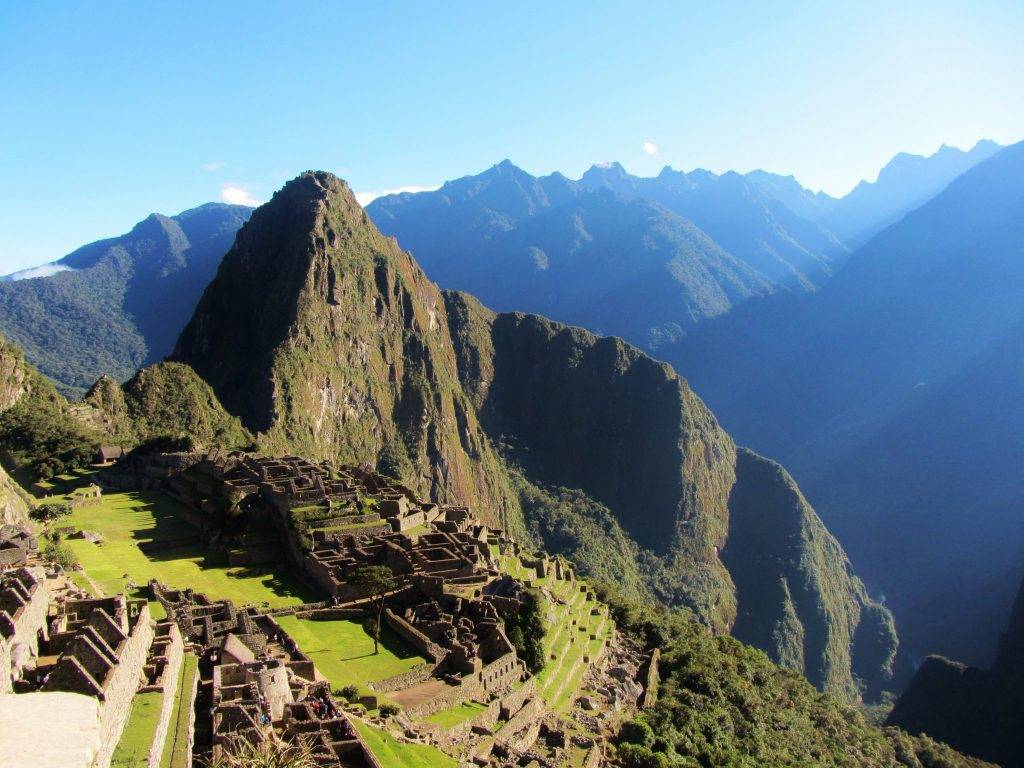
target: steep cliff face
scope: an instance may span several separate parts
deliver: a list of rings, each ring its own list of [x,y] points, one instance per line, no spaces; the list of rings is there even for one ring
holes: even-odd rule
[[[686,605],[713,625],[767,651],[778,663],[806,674],[816,685],[849,700],[859,696],[858,679],[872,698],[890,677],[898,640],[890,613],[867,595],[837,540],[827,531],[784,468],[734,444],[707,408],[671,369],[615,338],[602,338],[531,315],[492,313],[464,293],[445,294],[463,382],[489,434],[499,436],[509,455],[534,480],[577,488],[610,509],[626,534],[638,545],[651,591],[664,602]]]
[[[374,458],[379,467],[435,499],[472,503],[483,517],[552,550],[571,553],[589,573],[616,580],[632,593],[690,607],[705,624],[725,633],[744,615],[757,625],[791,613],[775,638],[758,637],[759,645],[843,698],[856,698],[855,674],[869,679],[873,688],[884,680],[896,639],[871,623],[889,615],[868,600],[843,555],[789,479],[764,515],[770,525],[795,525],[799,534],[763,544],[780,548],[764,556],[735,546],[737,567],[752,581],[787,579],[788,596],[766,599],[751,586],[740,590],[719,554],[733,536],[756,542],[760,493],[774,493],[772,484],[751,470],[712,414],[672,369],[625,343],[530,315],[493,313],[467,294],[439,292],[409,255],[373,227],[343,182],[326,173],[306,173],[287,185],[244,226],[177,345],[174,359],[195,369],[230,413],[237,415],[262,449],[359,463]]]
[[[0,414],[5,413],[29,393],[31,385],[31,371],[25,363],[21,350],[7,341],[4,337],[0,334]],[[29,508],[29,496],[7,473],[0,465],[0,524],[18,524],[26,521]]]
[[[934,655],[926,659],[893,709],[887,724],[899,727],[913,734],[923,733],[950,744],[962,752],[995,762],[1007,768],[1024,767],[1024,731],[1020,728],[1024,713],[1024,582],[1022,582],[1011,615],[1008,627],[1001,637],[995,663],[990,670],[981,670]]]
[[[733,633],[738,639],[766,650],[782,666],[801,671],[820,688],[853,697],[859,692],[847,688],[854,678],[867,682],[869,698],[878,694],[877,686],[891,675],[897,646],[895,627],[890,612],[869,597],[836,539],[827,531],[790,476],[781,466],[748,450],[739,449],[736,467],[736,482],[729,495],[729,537],[722,555],[735,583],[740,610]]]
[[[718,629],[728,629],[736,615],[730,578],[715,551],[725,542],[728,523],[727,496],[734,479],[735,446],[710,413],[672,369],[616,338],[598,337],[582,329],[566,327],[534,315],[492,313],[467,294],[445,294],[462,379],[488,433],[501,440],[511,458],[538,482],[578,488],[613,511],[621,527],[640,547],[655,554],[666,569],[652,579],[654,592],[667,602],[687,604]]]

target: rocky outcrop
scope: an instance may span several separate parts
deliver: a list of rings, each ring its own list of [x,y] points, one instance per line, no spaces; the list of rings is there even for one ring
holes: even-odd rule
[[[21,350],[0,335],[0,415],[8,410],[29,393],[31,386],[31,370],[25,363]],[[0,524],[20,524],[26,521],[31,502],[31,498],[7,473],[0,465]]]

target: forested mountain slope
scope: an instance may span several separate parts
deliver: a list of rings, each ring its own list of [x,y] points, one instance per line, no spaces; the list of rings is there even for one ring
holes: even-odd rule
[[[36,278],[0,282],[0,330],[25,350],[28,360],[57,383],[65,393],[80,395],[102,373],[124,380],[141,366],[166,357],[239,228],[252,211],[248,207],[210,203],[172,217],[152,214],[126,234],[85,245],[55,263],[66,270]]]

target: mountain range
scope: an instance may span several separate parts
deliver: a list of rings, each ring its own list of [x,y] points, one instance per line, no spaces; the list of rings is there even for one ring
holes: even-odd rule
[[[546,415],[567,430],[566,442],[552,448],[533,403],[514,399],[525,380],[494,375],[543,364],[567,377],[589,359],[593,383],[621,370],[646,370],[647,363],[622,363],[630,347],[525,315],[493,314],[465,295],[442,292],[421,272],[397,259],[370,296],[368,272],[354,293],[331,258],[316,277],[290,263],[244,259],[234,270],[251,271],[201,304],[173,354],[180,363],[149,366],[122,389],[117,383],[169,353],[250,208],[210,204],[171,218],[152,215],[125,236],[88,245],[56,263],[57,274],[0,283],[0,326],[66,393],[80,395],[103,373],[87,398],[100,421],[132,441],[192,418],[205,438],[243,444],[255,436],[271,449],[355,458],[366,453],[431,494],[492,504],[504,522],[538,529],[637,591],[690,606],[710,624],[733,631],[805,669],[792,639],[810,614],[798,613],[793,582],[807,577],[782,568],[776,581],[742,568],[762,540],[735,527],[724,540],[722,519],[745,519],[731,497],[744,498],[748,483],[710,475],[718,512],[701,516],[689,511],[688,493],[709,497],[702,485],[635,503],[615,462],[599,473],[567,463],[564,455],[605,444],[602,429],[571,435],[577,400],[590,404],[594,424],[619,418],[659,433],[649,414],[616,415],[649,391],[629,377],[598,406],[591,385]],[[906,615],[914,653],[942,650],[975,660],[950,622],[935,622],[935,605],[914,607],[928,580],[900,584],[891,577],[893,560],[912,551],[909,573],[934,571],[949,552],[890,536],[877,547],[857,520],[866,504],[917,527],[929,525],[917,491],[926,480],[914,467],[901,431],[878,432],[875,444],[843,441],[851,426],[803,447],[806,463],[795,448],[816,418],[795,407],[791,418],[739,393],[773,384],[778,361],[802,369],[764,338],[793,333],[792,350],[833,343],[828,322],[812,341],[791,315],[791,307],[821,306],[846,289],[860,296],[871,287],[853,280],[868,244],[851,257],[848,243],[875,232],[999,147],[984,141],[969,152],[945,148],[928,159],[899,155],[871,182],[841,200],[806,190],[795,179],[759,171],[743,175],[665,170],[652,180],[630,176],[617,163],[594,166],[576,182],[556,173],[536,178],[507,162],[432,192],[383,197],[366,209],[385,234],[395,234],[441,285],[468,289],[499,310],[528,310],[623,338],[674,362],[746,443],[785,460],[868,571],[871,588],[883,590]],[[975,466],[946,458],[934,496],[983,517],[1000,499],[1012,505],[1016,488],[999,473],[1016,454],[989,450],[1002,438],[975,430],[1006,398],[976,402],[967,373],[949,385],[968,406],[943,419],[955,439],[982,439],[977,452],[998,477],[963,503],[964,478]],[[759,473],[780,488],[778,515],[789,514],[795,552],[840,553],[790,476],[766,462]],[[977,569],[977,586],[994,594],[971,614],[988,620],[1006,608],[1010,555]],[[293,253],[312,235],[288,227],[307,212],[282,213],[259,247]],[[349,235],[365,256],[387,249],[352,211],[316,237]],[[350,307],[345,319],[332,309],[309,321],[291,297],[311,281],[326,281],[329,307]],[[716,423],[706,441],[734,467],[759,468],[764,459],[735,448],[709,412],[695,419]],[[793,401],[828,414],[857,387],[826,392],[807,383]],[[860,460],[869,484],[838,459],[846,450],[872,456],[876,467],[895,451],[891,475],[871,474],[872,461]],[[420,312],[433,333],[447,325],[449,340],[390,333]],[[888,419],[892,391],[882,389],[854,422]],[[832,672],[833,659],[811,675],[817,683],[850,693],[852,677]],[[687,523],[665,540],[666,519],[649,518],[649,505],[678,509]],[[919,455],[933,446],[918,414],[902,415]],[[853,576],[841,591],[848,606],[874,604]],[[682,430],[661,447],[681,456],[694,427],[677,415]],[[1013,538],[996,525],[979,541],[1004,554]],[[1013,364],[997,350],[976,361],[976,375]],[[352,297],[381,304],[372,323],[348,304]],[[631,471],[656,488],[669,476],[645,466]],[[748,612],[754,594],[781,607],[778,614]],[[340,373],[306,365],[316,358],[342,361]],[[823,625],[838,625],[844,609],[831,607]],[[548,371],[540,371],[536,391],[549,394]],[[886,674],[857,674],[877,689]],[[629,433],[635,446],[652,439],[643,430]],[[679,555],[679,542],[697,542],[695,551]],[[432,297],[424,310],[406,296]],[[920,404],[935,425],[937,405]],[[906,281],[902,302],[913,299],[913,282]],[[683,401],[699,401],[682,381]],[[846,583],[835,569],[824,583]],[[885,291],[886,273],[871,278]],[[243,250],[256,228],[234,245]],[[843,366],[858,368],[853,351]]]
[[[917,654],[940,653],[986,664],[1024,568],[1024,542],[1019,515],[1024,508],[1022,383],[1024,379],[1024,252],[1024,144],[1017,144],[974,166],[934,198],[860,247],[834,279],[813,295],[754,300],[662,353],[679,367],[739,439],[786,462],[874,588],[885,594],[899,619],[904,643]]]
[[[53,379],[66,394],[80,395],[103,373],[125,380],[142,366],[166,357],[241,225],[251,213],[251,208],[210,202],[172,217],[152,214],[124,235],[87,244],[48,266],[9,276],[18,279],[0,280],[0,330],[23,349],[28,359],[43,373]]]

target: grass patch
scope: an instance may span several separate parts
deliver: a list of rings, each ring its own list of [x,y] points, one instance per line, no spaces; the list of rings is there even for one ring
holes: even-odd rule
[[[181,667],[175,703],[171,716],[166,740],[160,762],[160,768],[185,768],[190,764],[189,735],[189,723],[191,715],[192,702],[191,695],[195,679],[198,672],[198,658],[191,654],[186,654]]]
[[[111,768],[146,768],[150,751],[157,726],[163,702],[163,693],[159,692],[137,693],[133,698],[130,716],[112,757]]]
[[[205,563],[206,549],[198,544],[185,544],[171,548],[144,551],[143,547],[154,542],[171,541],[195,535],[198,531],[179,516],[179,502],[155,492],[105,493],[100,504],[76,508],[67,520],[77,528],[101,533],[105,540],[100,546],[78,538],[67,541],[82,567],[107,595],[125,591],[125,583],[129,580],[142,587],[153,577],[173,588],[193,587],[214,599],[229,598],[240,604],[265,602],[274,607],[299,604],[319,599],[314,592],[284,572],[264,573],[254,569],[242,567],[211,566]]]
[[[337,689],[352,684],[366,692],[366,684],[406,672],[427,660],[418,654],[386,627],[382,627],[380,653],[375,655],[373,639],[366,632],[360,622],[344,620],[318,621],[280,615],[277,619],[281,626],[313,660],[317,668],[330,682],[333,688]]]
[[[425,721],[439,725],[445,728],[450,728],[472,719],[487,709],[486,705],[474,701],[470,701],[451,708],[446,710],[442,710],[427,717]]]
[[[353,723],[362,738],[384,768],[456,768],[458,764],[456,760],[446,755],[434,746],[400,742],[386,732],[365,723],[358,719],[353,719]]]

